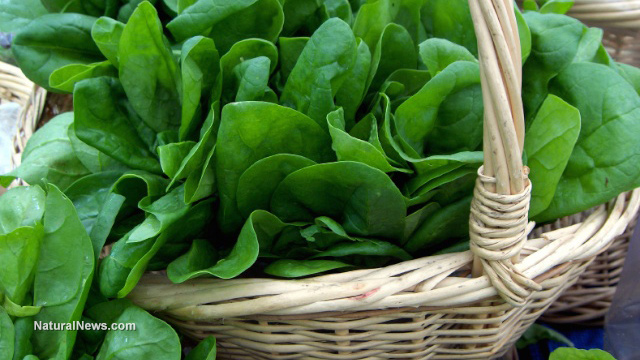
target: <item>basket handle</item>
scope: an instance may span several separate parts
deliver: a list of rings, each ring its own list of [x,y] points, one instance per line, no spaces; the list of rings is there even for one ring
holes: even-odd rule
[[[474,254],[473,275],[478,277],[484,272],[503,299],[514,306],[522,306],[526,301],[532,289],[539,290],[541,286],[525,276],[515,268],[514,264],[518,262],[519,254],[533,225],[528,220],[531,184],[527,177],[528,169],[522,162],[522,154],[524,139],[524,116],[521,95],[522,75],[521,52],[514,6],[512,0],[469,0],[470,8],[478,43],[480,71],[484,108],[483,148],[484,154],[484,164],[478,171],[470,217],[470,248]]]

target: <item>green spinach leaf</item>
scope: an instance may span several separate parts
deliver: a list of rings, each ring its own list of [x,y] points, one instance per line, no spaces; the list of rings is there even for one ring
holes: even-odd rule
[[[329,137],[318,124],[303,114],[291,109],[273,104],[256,102],[231,103],[223,108],[221,122],[216,149],[216,174],[222,209],[219,218],[223,231],[229,232],[239,228],[242,224],[243,220],[238,211],[236,200],[237,184],[242,173],[257,161],[268,156],[281,153],[286,153],[304,156],[316,162],[326,161],[332,159]]]
[[[49,79],[52,73],[57,69],[70,64],[89,64],[99,62],[104,59],[98,48],[92,40],[91,35],[91,29],[96,19],[90,16],[78,14],[67,13],[63,14],[45,14],[18,31],[12,45],[12,51],[22,71],[34,82],[50,90]]]
[[[161,167],[151,147],[154,141],[155,134],[135,113],[126,99],[122,87],[117,80],[105,77],[85,80],[77,84],[74,91],[75,121],[74,125],[75,133],[80,140],[134,169],[139,169],[155,173],[161,173]]]
[[[155,8],[149,3],[145,1],[138,6],[124,28],[119,43],[118,56],[120,81],[133,108],[146,124],[157,133],[167,130],[177,130],[180,125],[180,115],[181,103],[180,88],[181,78],[176,59],[173,55],[166,39],[163,34],[162,27]]]
[[[94,273],[94,257],[92,244],[70,200],[53,185],[49,185],[45,206],[44,223],[44,235],[35,274],[34,291],[34,305],[43,307],[34,320],[43,323],[68,323],[79,320],[87,297]],[[34,348],[34,354],[41,358],[68,358],[71,354],[76,335],[75,331],[66,328],[62,331],[34,331],[32,339]]]
[[[68,133],[68,128],[73,122],[73,113],[64,113],[53,118],[31,137],[22,154],[22,164],[11,172],[0,177],[0,185],[6,186],[15,178],[20,178],[33,185],[43,185],[49,182],[63,189],[67,187],[76,180],[90,173],[75,154]]]
[[[402,235],[406,210],[404,199],[398,188],[385,173],[362,163],[354,162],[335,162],[305,167],[290,174],[278,186],[271,199],[271,211],[284,221],[310,221],[319,216],[328,216],[339,221],[348,233],[364,236],[377,236],[398,240]]]
[[[555,78],[550,86],[550,92],[557,95],[579,110],[582,122],[579,137],[550,205],[545,211],[537,216],[537,221],[544,221],[579,212],[607,201],[618,194],[640,186],[640,169],[637,165],[640,148],[635,136],[640,130],[640,123],[634,120],[640,115],[640,98],[633,88],[613,69],[603,65],[591,63],[573,63]]]
[[[549,95],[538,112],[526,135],[525,142],[525,152],[527,156],[527,164],[531,170],[529,178],[533,184],[529,214],[532,218],[547,208],[552,201],[558,183],[566,167],[580,132],[581,121],[579,111],[556,96]]]
[[[326,130],[326,115],[335,109],[334,98],[338,90],[346,80],[350,68],[355,64],[357,53],[357,45],[356,40],[349,26],[340,19],[332,18],[324,23],[312,36],[302,52],[286,83],[280,100],[284,105],[292,107],[307,115],[318,123],[322,128]]]

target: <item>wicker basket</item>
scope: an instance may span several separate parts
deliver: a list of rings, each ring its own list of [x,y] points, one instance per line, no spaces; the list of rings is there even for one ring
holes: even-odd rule
[[[637,215],[625,232],[614,240],[609,248],[596,257],[594,261],[578,279],[576,283],[565,292],[542,316],[542,320],[552,323],[566,323],[599,326],[603,325],[605,316],[611,304],[621,274],[629,243],[633,233],[637,219]],[[592,26],[602,27],[604,31],[603,42],[607,50],[616,61],[635,66],[640,66],[640,0],[608,1],[594,1],[576,0],[574,6],[568,14]]]
[[[0,101],[9,101],[18,103],[23,107],[19,118],[18,131],[13,137],[14,151],[11,161],[12,168],[16,167],[20,164],[21,154],[25,147],[27,141],[33,133],[41,116],[44,107],[46,96],[46,90],[37,86],[26,77],[19,68],[12,65],[0,62]],[[16,180],[9,187],[25,184],[20,180]],[[2,193],[2,188],[0,188],[0,193]]]
[[[218,340],[218,356],[225,359],[488,359],[500,357],[564,290],[571,286],[597,255],[609,246],[614,237],[624,232],[640,206],[640,191],[624,194],[582,216],[573,217],[534,238],[526,239],[533,226],[527,219],[530,185],[521,162],[524,127],[521,98],[521,63],[516,24],[510,0],[471,0],[470,4],[478,39],[485,110],[484,144],[485,164],[480,168],[471,208],[470,223],[471,251],[421,258],[378,269],[366,269],[299,280],[253,279],[195,279],[182,284],[173,284],[162,274],[147,273],[129,296],[134,302],[164,318],[191,338],[200,339],[213,334]]]

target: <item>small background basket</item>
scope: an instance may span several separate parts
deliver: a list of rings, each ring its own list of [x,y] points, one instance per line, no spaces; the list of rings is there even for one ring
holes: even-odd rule
[[[14,150],[11,160],[12,169],[16,167],[20,164],[21,154],[25,147],[28,140],[35,130],[44,108],[46,96],[46,91],[29,80],[18,67],[0,61],[0,102],[8,101],[18,103],[22,108],[18,121],[18,130],[13,138]],[[15,186],[24,184],[19,178],[9,186]],[[0,194],[5,190],[0,188]]]
[[[624,233],[614,239],[610,247],[599,255],[571,287],[554,302],[541,318],[545,322],[564,324],[577,324],[599,326],[604,325],[604,318],[611,304],[618,283],[629,245],[637,220],[637,214]],[[568,14],[584,22],[588,25],[603,28],[604,32],[603,42],[607,50],[616,61],[640,67],[640,0],[609,0],[592,1],[576,0],[574,5]],[[558,226],[571,221],[580,221],[570,217],[559,221],[552,226]]]
[[[638,67],[640,67],[640,0],[575,0],[575,3],[568,13],[568,15],[580,20],[588,25],[602,28],[604,31],[603,43],[609,52],[617,61]]]

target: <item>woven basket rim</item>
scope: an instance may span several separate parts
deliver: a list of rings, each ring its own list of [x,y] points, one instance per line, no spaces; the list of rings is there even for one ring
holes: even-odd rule
[[[431,308],[459,306],[495,297],[498,293],[485,276],[473,278],[450,277],[451,273],[471,263],[472,255],[470,251],[425,257],[375,269],[354,270],[343,273],[317,276],[300,280],[261,278],[244,278],[228,279],[198,278],[179,284],[171,283],[164,273],[146,273],[128,297],[143,308],[154,311],[162,311],[174,317],[187,320],[197,320],[253,316],[300,316],[304,318],[319,316],[328,312],[395,311],[404,308],[426,307]],[[527,241],[524,258],[517,266],[526,274],[539,281],[549,278],[563,266],[569,266],[578,261],[595,257],[610,244],[613,238],[623,232],[640,207],[640,189],[635,189],[627,201],[626,194],[622,194],[608,204],[601,205],[583,222],[548,232]],[[405,287],[399,286],[395,292],[381,296],[380,292],[390,287],[403,276],[416,278]],[[312,298],[302,300],[297,304],[291,304],[291,298],[305,292],[313,294]],[[434,282],[413,295],[407,291],[430,281]],[[578,239],[572,242],[564,242],[567,238]],[[325,292],[320,288],[333,289]]]

